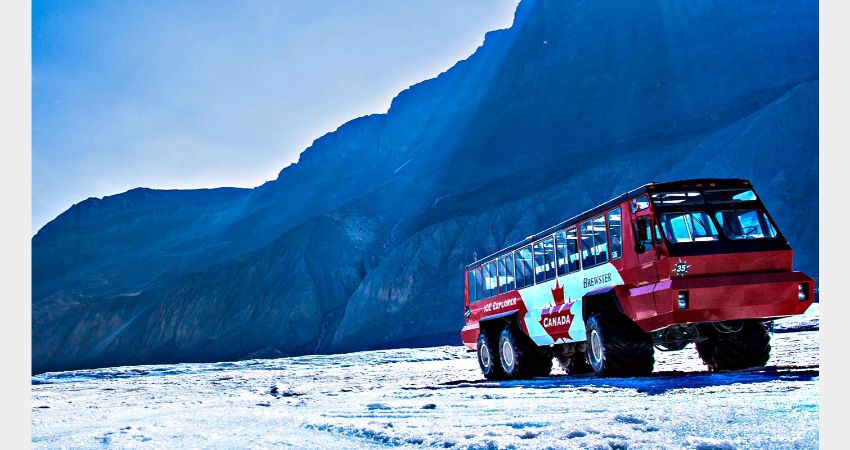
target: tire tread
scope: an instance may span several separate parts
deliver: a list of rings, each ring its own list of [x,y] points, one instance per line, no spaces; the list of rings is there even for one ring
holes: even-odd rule
[[[728,370],[741,370],[765,365],[769,359],[771,349],[769,333],[762,323],[751,321],[747,321],[739,332],[731,333],[722,333],[716,330],[709,331],[706,339],[696,343],[696,348],[700,357],[709,369],[713,371]]]
[[[650,336],[641,330],[625,316],[611,311],[603,310],[592,315],[588,320],[588,337],[592,328],[596,328],[603,341],[604,353],[602,368],[595,373],[600,376],[644,376],[652,373],[654,365],[654,350]]]

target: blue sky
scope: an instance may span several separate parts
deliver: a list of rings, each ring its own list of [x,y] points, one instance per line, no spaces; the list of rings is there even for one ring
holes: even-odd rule
[[[482,43],[485,31],[510,26],[517,0],[443,0],[213,1],[88,1],[66,2],[35,0],[32,5],[32,181],[33,233],[73,204],[87,198],[115,194],[139,186],[158,188],[186,188],[232,186],[252,187],[273,178],[317,137],[356,117],[386,110],[395,94],[418,81],[431,78],[468,56]]]

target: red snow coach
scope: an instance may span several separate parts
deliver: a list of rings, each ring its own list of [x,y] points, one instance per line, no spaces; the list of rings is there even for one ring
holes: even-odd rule
[[[466,266],[464,345],[477,351],[480,367],[486,379],[517,378],[549,375],[555,357],[567,373],[595,372],[598,376],[641,376],[653,372],[654,348],[665,351],[680,350],[693,341],[702,360],[711,370],[734,370],[765,365],[770,353],[769,321],[781,317],[804,313],[814,299],[814,281],[805,274],[792,271],[792,251],[747,179],[703,179],[647,184]]]

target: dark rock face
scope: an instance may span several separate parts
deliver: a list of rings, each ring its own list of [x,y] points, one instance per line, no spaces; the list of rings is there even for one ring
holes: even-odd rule
[[[443,74],[401,92],[387,114],[361,117],[318,139],[276,179],[257,188],[169,191],[141,189],[76,204],[33,237],[33,371],[144,363],[217,360],[458,342],[462,318],[463,267],[475,252],[482,256],[645,182],[698,177],[739,177],[751,179],[796,252],[795,267],[817,277],[818,182],[818,9],[815,1],[745,2],[689,2],[650,0],[614,2],[523,0],[511,29],[490,32],[476,53]]]

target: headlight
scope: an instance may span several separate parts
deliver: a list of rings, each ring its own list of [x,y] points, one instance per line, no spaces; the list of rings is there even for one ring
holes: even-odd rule
[[[798,285],[798,300],[800,301],[804,301],[808,300],[808,283],[801,283],[799,284]]]
[[[678,308],[681,309],[687,309],[688,307],[688,292],[686,291],[680,291],[678,294],[677,300]]]

